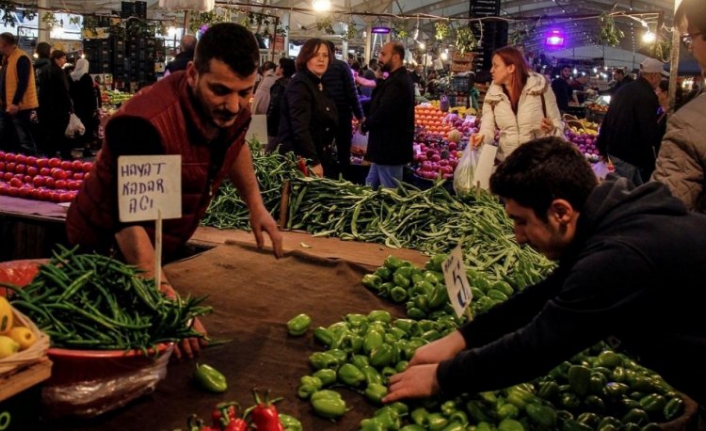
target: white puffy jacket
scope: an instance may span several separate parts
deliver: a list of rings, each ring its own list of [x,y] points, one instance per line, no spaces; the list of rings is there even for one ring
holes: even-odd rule
[[[497,159],[503,160],[522,144],[541,137],[553,135],[563,138],[563,125],[554,94],[544,76],[531,72],[519,99],[517,116],[513,111],[509,97],[504,92],[501,85],[491,84],[485,97],[482,112],[481,126],[479,131],[484,137],[484,144],[493,144],[496,129],[500,129],[498,154]],[[541,129],[540,125],[544,116],[542,106],[541,94],[544,94],[546,109],[546,115],[556,127],[553,133],[546,135]]]

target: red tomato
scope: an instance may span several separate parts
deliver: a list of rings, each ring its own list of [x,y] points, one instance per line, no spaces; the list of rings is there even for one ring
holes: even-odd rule
[[[58,158],[55,157],[48,160],[48,166],[51,168],[55,168],[60,166],[61,164],[61,160]]]
[[[14,173],[17,165],[16,164],[15,162],[8,162],[6,165],[6,171]]]
[[[24,183],[20,180],[16,178],[12,178],[9,182],[10,186],[20,188],[23,184]]]
[[[15,172],[17,173],[24,174],[26,171],[26,165],[24,164],[17,164],[15,167]]]
[[[23,154],[18,154],[15,156],[15,160],[18,164],[20,163],[25,164],[27,160],[27,156],[26,156]]]
[[[12,186],[8,188],[8,193],[6,193],[10,196],[17,196],[19,192],[19,191],[17,187],[12,187]]]
[[[60,165],[61,169],[66,170],[70,170],[72,167],[72,162],[63,160],[65,161],[61,161]]]
[[[63,179],[57,179],[55,182],[55,188],[58,189],[66,189],[67,187],[67,181]]]
[[[84,176],[84,173],[82,172],[77,172],[73,174],[73,179],[76,180],[83,180]]]
[[[14,162],[16,158],[16,155],[13,153],[6,153],[5,156],[5,161],[10,162]]]
[[[46,201],[50,200],[51,198],[51,191],[50,191],[46,189],[41,189],[40,192],[40,199]]]
[[[73,171],[71,170],[66,170],[67,179],[68,179],[72,178],[73,174]]]
[[[59,197],[60,202],[70,202],[75,196],[74,192],[63,192],[65,193],[61,193]]]
[[[8,193],[9,186],[8,185],[4,183],[0,183],[0,195],[7,195]],[[4,152],[3,155],[4,157]]]
[[[38,189],[35,188],[31,190],[31,198],[36,200],[40,200],[41,198],[41,191]]]
[[[44,186],[46,181],[46,177],[42,176],[35,176],[33,179],[33,185],[36,187],[42,187]]]
[[[19,196],[23,198],[31,197],[31,193],[33,189],[31,186],[25,185],[19,188]]]
[[[23,179],[23,182],[29,184],[33,184],[33,177],[29,175],[25,175]]]
[[[72,166],[71,170],[79,172],[82,171],[83,167],[83,162],[80,160],[75,160],[72,162]]]
[[[89,162],[84,162],[82,166],[82,168],[83,172],[87,173],[92,169],[93,165],[93,163]]]
[[[35,176],[38,175],[39,171],[39,169],[35,166],[28,166],[26,169],[26,173],[31,176]]]
[[[43,167],[39,169],[39,174],[43,176],[49,176],[51,172],[51,169],[47,167]]]
[[[33,156],[28,156],[27,159],[26,164],[30,166],[36,166],[37,164],[37,157]]]
[[[0,171],[4,171],[6,166],[6,163],[4,161],[0,161]]]
[[[52,168],[51,172],[51,176],[55,179],[67,179],[68,177],[66,171],[60,168]]]
[[[60,202],[60,197],[62,193],[57,191],[52,191],[50,196],[50,200],[53,202],[57,203]]]
[[[5,157],[6,153],[4,151],[0,151],[0,161],[4,161],[5,159]]]
[[[15,175],[11,172],[5,172],[4,177],[3,175],[4,180],[9,182],[14,176]]]
[[[85,173],[84,178],[84,180],[89,178],[90,174],[90,171],[89,173]]]
[[[49,159],[45,158],[41,158],[37,159],[37,165],[39,168],[43,168],[49,165]]]
[[[55,184],[55,182],[54,178],[50,177],[47,177],[45,181],[45,186],[49,188],[54,188]]]

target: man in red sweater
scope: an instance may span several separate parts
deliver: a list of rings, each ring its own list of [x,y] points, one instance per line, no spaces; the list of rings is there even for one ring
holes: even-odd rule
[[[250,210],[250,222],[259,247],[264,245],[263,231],[270,236],[276,257],[282,255],[282,239],[275,222],[263,204],[245,137],[251,118],[248,102],[252,95],[259,58],[258,46],[252,34],[242,26],[226,23],[213,26],[203,36],[197,46],[194,61],[189,63],[185,72],[176,72],[137,94],[116,113],[106,126],[106,138],[93,170],[85,181],[67,216],[67,233],[70,241],[86,249],[115,254],[146,271],[146,277],[152,277],[155,257],[153,223],[120,223],[117,200],[117,158],[122,155],[182,155],[182,218],[173,220],[165,220],[163,224],[163,248],[165,257],[174,256],[195,231],[211,199],[227,176],[237,188]],[[180,347],[189,357],[200,348],[198,340],[183,340]],[[162,275],[162,290],[169,294],[173,292],[166,278]],[[195,328],[205,333],[201,324],[197,322]]]

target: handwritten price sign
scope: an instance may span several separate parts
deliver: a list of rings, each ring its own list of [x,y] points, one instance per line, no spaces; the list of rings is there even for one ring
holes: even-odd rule
[[[444,262],[442,266],[448,293],[452,305],[458,317],[461,317],[464,312],[470,305],[472,298],[472,294],[466,273],[465,267],[463,263],[463,256],[460,243]]]

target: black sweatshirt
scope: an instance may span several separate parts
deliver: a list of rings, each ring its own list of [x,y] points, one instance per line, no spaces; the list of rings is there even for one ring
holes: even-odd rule
[[[442,390],[450,395],[498,389],[539,377],[560,363],[601,340],[613,336],[621,342],[620,348],[635,356],[641,364],[658,372],[671,384],[703,405],[706,401],[706,321],[703,317],[703,286],[706,279],[706,216],[687,212],[683,204],[672,196],[665,186],[653,182],[635,189],[627,180],[611,177],[594,190],[579,218],[575,239],[556,270],[545,281],[527,288],[460,329],[469,349],[440,364],[436,375]]]

